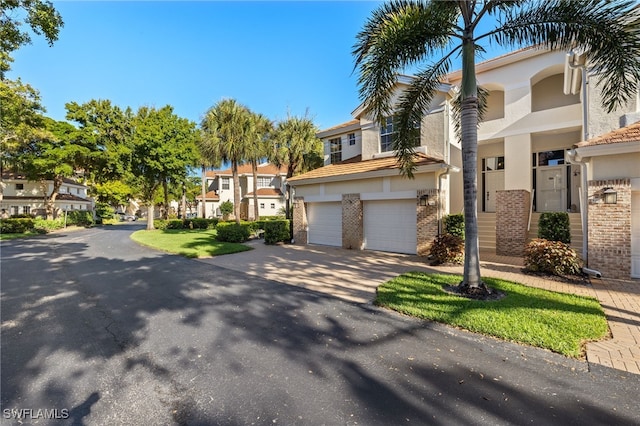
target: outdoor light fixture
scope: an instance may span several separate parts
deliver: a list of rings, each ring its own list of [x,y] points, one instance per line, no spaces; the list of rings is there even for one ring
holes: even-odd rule
[[[612,188],[604,188],[602,193],[603,195],[603,199],[605,204],[617,204],[617,192]]]
[[[419,205],[422,206],[427,206],[427,202],[429,197],[427,194],[424,194],[419,197]]]

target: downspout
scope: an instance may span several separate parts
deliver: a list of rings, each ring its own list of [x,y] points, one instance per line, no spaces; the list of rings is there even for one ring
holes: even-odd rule
[[[582,188],[580,200],[581,210],[581,220],[583,232],[583,244],[582,255],[586,266],[582,268],[583,272],[601,279],[602,274],[596,270],[588,268],[589,263],[588,240],[588,199],[587,176],[588,166],[584,159],[579,154],[576,149],[569,149],[566,154],[567,159],[570,163],[579,164],[581,172],[581,184]],[[565,72],[565,85],[564,90],[565,94],[573,93],[577,93],[575,70],[580,69],[581,73],[582,109],[583,133],[582,140],[586,142],[589,138],[588,121],[588,81],[586,64],[573,65],[577,54],[572,50],[567,54],[566,61],[566,67],[571,70],[571,75],[568,80]],[[570,79],[570,88],[567,86]]]
[[[448,165],[443,165],[444,171],[438,174],[438,182],[437,189],[439,197],[441,199],[442,189],[442,178],[449,175],[452,172],[459,172],[461,168],[447,164]],[[441,235],[443,230],[442,231],[443,226],[442,221],[443,217],[442,210],[442,203],[438,201],[437,206],[437,213],[438,231],[438,235]]]

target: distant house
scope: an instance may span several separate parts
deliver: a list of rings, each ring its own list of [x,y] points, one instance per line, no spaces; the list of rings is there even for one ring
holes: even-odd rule
[[[5,171],[2,175],[2,193],[0,197],[0,209],[10,216],[17,215],[46,216],[45,197],[51,194],[53,187],[53,181],[49,180],[41,182],[28,181],[23,175]],[[83,185],[72,179],[65,178],[54,203],[54,217],[64,211],[79,210],[93,210],[93,202],[87,195],[87,186]]]
[[[279,168],[269,163],[265,163],[258,166],[257,185],[258,210],[260,216],[272,216],[283,214],[285,203],[284,197],[286,180],[286,167]],[[207,191],[205,195],[205,217],[221,217],[220,204],[226,201],[234,202],[233,178],[231,169],[206,172],[205,178]],[[241,213],[241,219],[250,220],[254,219],[253,174],[250,164],[240,165],[238,170],[239,174],[241,201],[240,209]],[[203,197],[200,195],[195,198],[201,203]]]
[[[568,212],[571,224],[571,244],[587,261],[589,266],[612,278],[640,277],[640,124],[631,124],[640,119],[640,101],[634,99],[614,113],[607,113],[601,106],[600,86],[583,81],[577,65],[584,64],[585,58],[561,52],[527,48],[476,64],[477,83],[488,92],[484,121],[478,127],[477,176],[477,204],[479,248],[505,255],[522,255],[527,242],[536,237],[538,220],[543,212]],[[392,115],[380,124],[364,114],[362,105],[355,109],[350,120],[319,132],[317,136],[324,142],[325,167],[288,179],[295,192],[293,216],[294,240],[299,244],[321,244],[349,248],[427,255],[432,241],[441,230],[443,215],[463,212],[462,152],[452,116],[452,106],[462,78],[460,70],[446,76],[420,122],[416,123],[420,135],[415,142],[416,162],[415,179],[401,178],[393,149],[394,121]],[[412,76],[399,76],[396,82],[396,96],[414,80]],[[617,203],[605,204],[604,192],[617,195]],[[586,74],[594,84],[598,77],[590,71]]]

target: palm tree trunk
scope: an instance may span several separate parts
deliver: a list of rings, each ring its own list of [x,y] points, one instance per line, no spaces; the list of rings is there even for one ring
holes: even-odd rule
[[[252,161],[253,184],[253,190],[254,212],[254,216],[253,220],[259,220],[259,211],[258,204],[257,187],[258,189],[257,182],[257,161]]]
[[[461,109],[461,125],[462,147],[464,204],[465,232],[465,248],[464,269],[462,287],[473,288],[478,288],[482,285],[481,280],[479,258],[479,247],[477,221],[477,148],[478,104],[477,85],[475,71],[475,47],[471,36],[463,41],[462,59],[463,63],[462,69],[463,73],[461,87],[462,96]]]
[[[169,209],[169,203],[168,184],[166,178],[162,181],[163,187],[163,192],[164,202],[163,200],[164,206],[163,219],[168,219]]]
[[[237,224],[240,224],[240,189],[238,169],[238,164],[235,160],[232,163],[232,170],[234,190],[234,210],[235,220]]]
[[[203,219],[206,218],[206,185],[206,168],[204,164],[202,164],[201,190],[202,203],[201,208],[201,216]]]

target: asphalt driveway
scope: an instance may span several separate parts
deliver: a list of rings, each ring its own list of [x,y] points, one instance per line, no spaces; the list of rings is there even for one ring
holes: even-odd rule
[[[135,245],[129,238],[136,224],[0,243],[1,361],[0,388],[2,424],[147,425],[197,425],[294,424],[304,425],[477,424],[637,424],[640,414],[637,399],[640,377],[603,367],[587,370],[586,364],[537,349],[510,344],[380,310],[368,304],[348,303],[326,294],[268,279],[250,264],[245,272],[163,253]],[[284,263],[272,266],[295,276],[295,267]],[[392,273],[392,264],[370,273]],[[242,253],[226,258],[228,264]]]

